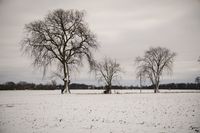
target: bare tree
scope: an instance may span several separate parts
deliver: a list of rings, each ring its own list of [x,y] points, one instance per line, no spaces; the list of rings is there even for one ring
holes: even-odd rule
[[[195,79],[195,82],[198,86],[200,83],[200,76],[197,76]],[[200,57],[199,55],[198,62],[200,62]]]
[[[93,62],[92,50],[98,48],[98,46],[95,35],[90,31],[87,24],[84,19],[84,12],[76,10],[65,10],[59,9],[51,12],[42,20],[34,21],[26,25],[25,24],[25,28],[26,34],[22,42],[22,51],[30,56],[34,59],[33,62],[34,66],[41,68],[43,68],[43,74],[45,75],[47,69],[53,64],[57,64],[57,73],[56,71],[57,76],[61,77],[64,83],[64,87],[60,93],[70,93],[69,87],[70,79],[70,70],[81,65],[82,65],[82,61],[85,56],[91,66]]]
[[[94,71],[97,79],[99,79],[99,81],[104,81],[106,85],[106,90],[103,92],[106,94],[110,94],[111,92],[112,84],[113,80],[117,80],[117,76],[118,77],[120,72],[122,72],[122,70],[119,63],[116,62],[116,60],[113,60],[109,58],[104,58],[102,62],[96,63],[93,68]]]
[[[157,48],[151,48],[145,52],[145,53],[144,57],[137,57],[135,61],[137,65],[137,77],[141,76],[143,78],[148,78],[151,82],[154,87],[154,91],[155,93],[159,92],[159,89],[160,79],[163,74],[164,71],[172,72],[172,67],[174,60],[175,55],[176,57],[176,53],[170,51],[169,49],[160,47],[155,47]]]
[[[196,84],[200,84],[200,76],[199,76],[195,78],[195,82]]]
[[[140,85],[140,94],[142,91],[142,86],[144,85],[142,85],[145,81],[145,77],[143,76],[145,76],[142,72],[138,72],[136,76],[137,79],[139,79]]]

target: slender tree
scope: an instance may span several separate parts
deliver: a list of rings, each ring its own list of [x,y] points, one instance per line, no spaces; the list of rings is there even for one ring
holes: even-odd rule
[[[196,84],[200,84],[200,77],[199,76],[195,78],[195,82]]]
[[[200,82],[200,76],[197,76],[195,79],[195,83],[197,84],[197,88],[199,88]],[[199,55],[198,62],[200,62],[200,57]]]
[[[46,71],[52,64],[56,64],[57,68],[56,75],[62,78],[64,85],[64,89],[62,89],[61,93],[70,93],[69,87],[70,79],[70,70],[81,65],[82,65],[82,61],[85,56],[91,66],[93,63],[93,59],[92,50],[98,48],[98,46],[95,35],[90,31],[87,24],[84,19],[84,12],[76,10],[65,10],[59,9],[53,11],[46,15],[44,19],[40,20],[34,21],[26,25],[25,24],[25,29],[26,33],[24,38],[22,42],[22,51],[32,57],[34,66],[41,68],[43,68],[43,74],[45,75]]]
[[[117,76],[118,77],[120,72],[122,72],[122,70],[119,63],[116,62],[116,60],[113,60],[109,58],[104,58],[103,61],[100,62],[95,64],[93,68],[94,71],[97,79],[100,81],[104,81],[106,85],[106,90],[104,92],[105,94],[109,94],[111,93],[112,85],[113,80],[117,80]]]
[[[154,91],[155,93],[159,92],[159,89],[160,79],[163,74],[164,71],[172,72],[172,67],[174,60],[175,55],[176,57],[176,53],[170,51],[169,49],[160,47],[155,47],[157,48],[151,48],[145,52],[145,53],[144,57],[137,57],[135,61],[137,65],[137,77],[140,76],[144,78],[148,78],[151,82],[154,87]]]
[[[142,72],[138,72],[136,76],[137,79],[139,79],[140,85],[140,94],[142,91],[142,86],[144,85],[142,85],[145,81],[145,77],[143,76],[145,76]]]

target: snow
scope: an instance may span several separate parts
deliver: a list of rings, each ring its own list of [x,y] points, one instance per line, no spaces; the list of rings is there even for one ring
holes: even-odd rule
[[[162,93],[156,94],[152,93],[152,91],[146,91],[140,94],[139,91],[127,90],[128,91],[116,90],[112,92],[125,92],[122,94],[100,94],[102,90],[89,91],[81,90],[72,90],[72,94],[68,95],[61,95],[59,91],[23,91],[0,91],[0,133],[67,133],[82,133],[86,132],[97,133],[143,133],[147,132],[160,133],[191,133],[200,132],[200,95],[199,90],[197,93],[184,91],[175,91],[183,93],[176,93],[173,91],[163,91]]]

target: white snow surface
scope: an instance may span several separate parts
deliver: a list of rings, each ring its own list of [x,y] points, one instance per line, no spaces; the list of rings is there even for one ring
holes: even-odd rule
[[[23,90],[21,91],[0,91],[0,133],[90,133],[164,133],[191,133],[200,132],[200,93],[177,91],[180,93],[176,93],[172,90],[167,93],[162,92],[157,94],[148,91],[141,93],[138,91],[134,93],[129,93],[133,90],[126,91],[122,94],[100,94],[103,90],[93,91],[77,90],[72,92],[72,94],[67,94],[61,95],[59,90],[51,91],[37,91]],[[123,92],[122,90],[117,92]]]

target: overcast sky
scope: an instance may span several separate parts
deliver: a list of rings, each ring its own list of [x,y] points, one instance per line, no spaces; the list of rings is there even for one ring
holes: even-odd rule
[[[42,72],[35,69],[31,66],[31,59],[22,55],[20,51],[20,42],[23,37],[24,25],[35,20],[41,19],[51,10],[60,8],[65,9],[75,9],[84,10],[87,12],[85,20],[88,22],[90,28],[97,36],[100,46],[99,50],[95,53],[95,58],[100,59],[106,56],[117,60],[125,71],[119,84],[126,85],[135,85],[138,83],[135,77],[135,71],[134,60],[136,56],[142,56],[147,49],[152,46],[153,47],[160,46],[168,48],[177,53],[173,69],[173,75],[164,76],[161,83],[178,82],[194,82],[195,77],[200,74],[200,63],[196,62],[200,54],[200,0],[116,0],[56,0],[0,0],[0,83],[3,83],[7,81],[15,81],[13,82],[25,81],[39,83],[45,83],[49,81],[49,78],[42,79]],[[79,73],[75,73],[72,77],[74,82],[93,84],[100,84],[94,80],[94,76],[88,73],[89,70],[87,64],[82,68],[81,68]]]

